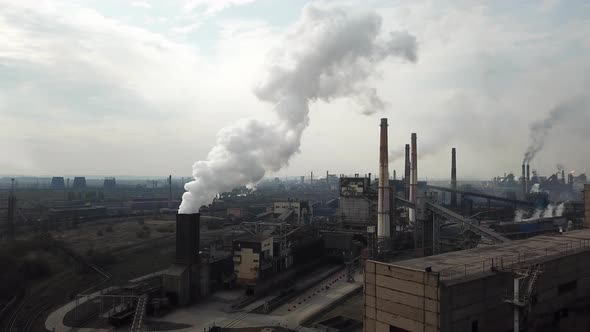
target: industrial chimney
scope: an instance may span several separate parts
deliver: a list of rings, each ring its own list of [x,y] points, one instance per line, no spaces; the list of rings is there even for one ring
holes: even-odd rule
[[[524,163],[522,165],[522,178],[521,176],[522,181],[521,186],[522,184],[522,191],[523,199],[527,198],[526,197],[527,190],[526,175],[526,167]]]
[[[453,190],[451,194],[451,206],[456,207],[457,205],[457,195],[456,191],[457,189],[456,158],[456,149],[452,147],[452,151],[451,172],[451,186]]]
[[[390,237],[390,201],[389,197],[390,193],[389,182],[388,159],[388,129],[387,118],[382,118],[380,126],[380,144],[379,167],[378,199],[378,218],[377,229],[378,237]]]
[[[411,133],[411,165],[410,188],[410,201],[416,205],[417,198],[417,178],[418,180],[417,171],[417,137],[416,133]],[[409,209],[410,222],[415,222],[415,209]]]
[[[410,193],[409,195],[410,189],[410,163],[411,165],[410,158],[410,145],[406,143],[405,148],[405,169],[404,176],[405,194],[405,198],[408,199],[410,198]]]

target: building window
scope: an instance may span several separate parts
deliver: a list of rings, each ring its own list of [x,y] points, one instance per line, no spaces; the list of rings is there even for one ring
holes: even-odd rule
[[[558,295],[560,295],[573,291],[577,289],[577,280],[576,280],[569,282],[558,286]]]

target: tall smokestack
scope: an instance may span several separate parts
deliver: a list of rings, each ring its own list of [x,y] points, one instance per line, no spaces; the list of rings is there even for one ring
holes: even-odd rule
[[[451,149],[451,189],[456,190],[457,190],[457,152],[455,148]],[[457,206],[457,192],[453,191],[451,194],[451,206]]]
[[[521,176],[522,182],[522,188],[523,200],[526,196],[527,191],[526,174],[526,167],[524,163],[522,165],[522,178]]]
[[[405,198],[408,199],[410,198],[410,167],[411,163],[410,158],[410,145],[406,143],[405,148],[405,169],[404,176],[405,194]]]
[[[418,180],[417,171],[417,137],[416,133],[411,133],[411,166],[410,189],[410,201],[416,205],[417,198],[417,178]],[[415,222],[415,209],[409,209],[410,222]]]
[[[379,168],[378,199],[378,218],[377,229],[378,237],[390,237],[390,203],[389,196],[390,192],[389,183],[388,158],[388,126],[386,118],[382,118],[380,126],[380,145]]]
[[[326,171],[326,184],[329,185],[329,171]]]
[[[563,170],[561,171],[562,183],[564,184],[566,183],[565,176],[565,171]]]
[[[168,180],[168,188],[169,192],[168,193],[168,208],[171,209],[172,207],[172,177],[173,176],[169,175]]]

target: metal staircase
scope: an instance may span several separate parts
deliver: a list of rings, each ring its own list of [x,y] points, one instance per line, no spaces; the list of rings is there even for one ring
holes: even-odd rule
[[[519,282],[518,291],[516,291],[511,295],[507,295],[505,301],[517,306],[522,307],[526,307],[530,305],[531,296],[535,288],[539,276],[542,272],[542,268],[541,264],[529,265],[526,271],[518,273],[515,277]]]
[[[130,332],[139,332],[143,331],[143,324],[146,311],[146,307],[148,298],[148,294],[145,294],[139,298],[137,304],[133,320],[133,322],[131,326]]]

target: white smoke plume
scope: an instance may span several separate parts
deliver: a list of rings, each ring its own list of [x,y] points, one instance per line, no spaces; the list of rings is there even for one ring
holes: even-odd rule
[[[552,204],[548,204],[548,205],[542,215],[543,218],[552,218],[554,215],[555,209],[556,207]]]
[[[555,215],[557,217],[561,217],[563,215],[564,207],[565,209],[564,203],[560,203],[556,208]]]
[[[537,153],[543,149],[546,137],[549,133],[551,129],[567,116],[575,116],[578,114],[583,114],[589,112],[590,109],[587,97],[582,97],[578,96],[559,104],[553,108],[545,119],[534,122],[530,124],[529,131],[530,142],[523,159],[523,163],[528,163],[532,161]]]
[[[515,222],[520,222],[522,221],[524,216],[527,212],[527,211],[520,209],[519,209],[515,211],[514,223]]]
[[[417,45],[415,37],[406,32],[392,32],[386,35],[381,34],[381,17],[371,12],[361,13],[344,9],[324,8],[313,5],[305,5],[300,19],[286,35],[283,47],[271,52],[270,61],[266,69],[266,76],[254,90],[259,99],[273,104],[277,118],[276,122],[263,122],[256,120],[246,120],[224,129],[219,132],[216,146],[209,152],[206,160],[197,161],[193,166],[194,181],[186,184],[182,202],[178,213],[197,213],[200,206],[209,203],[218,192],[227,191],[239,185],[254,184],[261,180],[267,171],[277,171],[288,164],[290,158],[298,152],[302,135],[309,122],[309,103],[318,100],[328,101],[341,97],[349,97],[359,105],[363,114],[371,114],[384,108],[385,104],[378,96],[376,90],[367,84],[367,79],[373,74],[375,66],[391,55],[414,63],[417,58]]]

